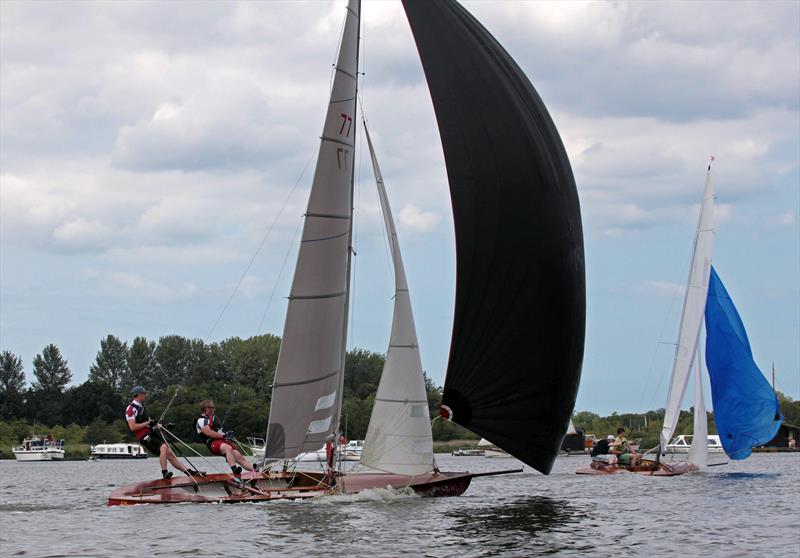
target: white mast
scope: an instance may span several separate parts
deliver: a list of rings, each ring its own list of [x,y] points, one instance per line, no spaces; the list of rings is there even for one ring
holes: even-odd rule
[[[661,449],[665,448],[673,436],[679,416],[681,403],[687,384],[692,362],[697,345],[706,302],[711,263],[714,219],[713,208],[713,190],[709,165],[706,178],[702,204],[699,216],[690,271],[684,301],[679,334],[675,352],[671,381],[665,412],[665,416],[661,434]]]
[[[346,345],[351,248],[358,56],[360,17],[360,0],[349,0],[347,13],[316,165],[291,292],[273,387],[265,458],[290,459],[303,452],[316,451],[332,438],[339,426]]]
[[[419,475],[430,471],[435,467],[429,409],[408,287],[395,226],[378,161],[366,125],[364,127],[371,157],[395,272],[394,314],[388,350],[371,417],[360,462],[365,466],[388,472],[406,475]]]

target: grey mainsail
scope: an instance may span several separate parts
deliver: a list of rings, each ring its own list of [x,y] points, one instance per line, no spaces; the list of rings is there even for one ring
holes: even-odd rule
[[[360,15],[360,0],[349,0],[328,109],[321,138],[318,157],[304,224],[300,249],[294,275],[272,393],[265,458],[291,459],[304,452],[319,450],[338,428],[341,405],[347,326],[352,225],[352,208]]]

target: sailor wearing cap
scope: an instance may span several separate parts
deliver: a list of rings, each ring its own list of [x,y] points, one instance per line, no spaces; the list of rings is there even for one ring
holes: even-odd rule
[[[200,474],[196,471],[188,469],[180,462],[169,447],[160,431],[158,421],[150,419],[144,408],[144,402],[149,394],[143,386],[134,386],[130,392],[133,397],[125,412],[125,418],[129,431],[136,437],[140,444],[153,454],[159,457],[163,478],[168,479],[172,477],[173,473],[167,469],[167,460],[177,469],[192,476]]]

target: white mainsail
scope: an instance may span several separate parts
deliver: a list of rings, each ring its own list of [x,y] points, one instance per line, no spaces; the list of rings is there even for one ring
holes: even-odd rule
[[[675,354],[670,387],[665,412],[665,417],[661,435],[661,449],[665,448],[673,436],[678,421],[681,403],[687,386],[689,374],[699,338],[699,334],[705,308],[707,295],[712,253],[714,217],[713,198],[714,196],[709,165],[697,229],[691,266],[685,295],[680,328]]]
[[[399,246],[397,234],[378,161],[366,126],[364,126],[391,251],[395,273],[394,313],[390,341],[367,432],[361,459],[361,464],[374,469],[404,475],[418,475],[434,470],[434,460],[429,408],[407,282]]]
[[[702,366],[701,351],[698,344],[695,353],[695,393],[693,434],[692,443],[688,457],[689,462],[700,468],[707,468],[708,460],[708,442],[707,417],[704,402],[702,382],[702,376],[703,370]]]
[[[309,199],[298,258],[290,294],[287,313],[273,387],[265,457],[291,459],[301,453],[319,450],[339,426],[345,351],[349,288],[353,182],[360,13],[360,0],[349,0],[329,104],[321,138],[316,168]]]

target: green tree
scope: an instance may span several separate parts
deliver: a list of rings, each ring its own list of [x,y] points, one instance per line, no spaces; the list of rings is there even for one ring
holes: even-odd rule
[[[100,349],[97,354],[95,362],[90,368],[88,379],[92,382],[104,382],[116,390],[120,392],[128,367],[127,363],[128,357],[128,350],[127,343],[123,342],[116,336],[109,334],[100,344]]]
[[[93,381],[89,380],[79,386],[69,388],[63,395],[62,424],[75,423],[82,426],[88,425],[96,419],[100,419],[111,422],[123,419],[125,402],[117,390],[104,381]]]
[[[361,349],[355,349],[347,353],[345,368],[344,389],[345,399],[352,397],[363,399],[376,392],[380,379],[385,359],[384,355]],[[366,385],[371,386],[368,391],[360,388]]]
[[[11,391],[20,392],[24,389],[25,380],[22,359],[9,351],[3,351],[0,355],[0,392],[7,392]]]
[[[117,428],[112,424],[110,424],[98,418],[89,424],[84,435],[83,440],[85,443],[94,444],[107,442],[108,443],[117,443],[122,440],[122,436]]]
[[[155,341],[148,341],[143,337],[136,337],[133,342],[128,352],[127,365],[127,369],[123,376],[121,383],[121,390],[123,394],[127,394],[134,386],[139,385],[147,387],[149,389],[153,389],[153,383],[158,371],[158,364],[155,355],[157,346]]]
[[[24,399],[24,388],[25,380],[22,359],[8,351],[3,351],[0,355],[0,418],[9,420],[20,415],[23,411]]]
[[[781,412],[784,417],[784,422],[797,426],[800,426],[800,401],[795,401],[790,397],[779,391],[776,391],[780,406]]]
[[[36,356],[33,362],[34,370],[33,370],[36,380],[32,385],[32,390],[45,392],[51,395],[61,394],[71,380],[72,376],[67,363],[63,358],[60,351],[54,344],[50,344],[43,349],[42,353]]]
[[[168,335],[160,338],[155,352],[155,357],[158,364],[158,369],[153,381],[152,391],[163,391],[168,385],[181,385],[189,383],[191,379],[191,375],[197,364],[198,346],[188,339],[177,335]]]
[[[273,335],[262,335],[243,340],[237,337],[225,340],[219,344],[221,359],[219,380],[253,388],[260,397],[269,400],[280,346],[280,338]]]

